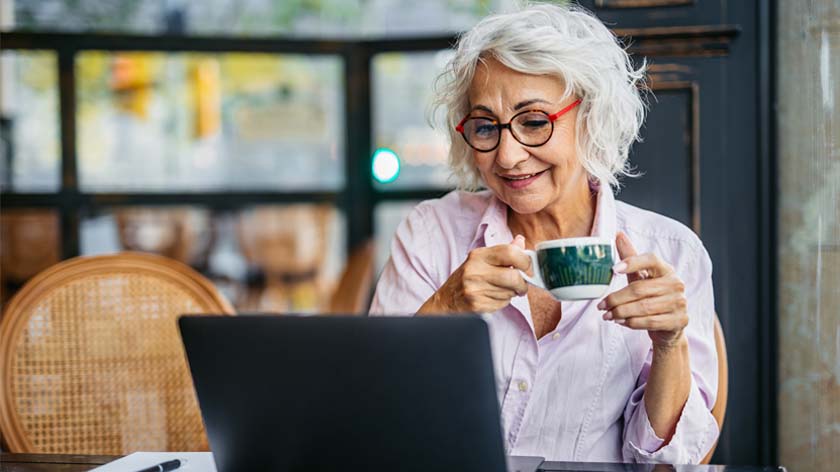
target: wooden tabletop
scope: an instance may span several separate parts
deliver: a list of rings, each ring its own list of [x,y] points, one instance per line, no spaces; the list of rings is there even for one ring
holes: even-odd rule
[[[76,472],[87,471],[104,464],[117,459],[122,456],[86,455],[42,454],[24,454],[0,453],[0,472]]]

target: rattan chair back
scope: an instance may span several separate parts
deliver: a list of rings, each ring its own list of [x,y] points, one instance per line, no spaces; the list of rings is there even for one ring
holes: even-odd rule
[[[718,362],[718,385],[716,398],[716,402],[711,412],[717,423],[720,432],[723,427],[728,399],[728,360],[724,334],[719,317],[716,315],[714,321],[714,333]],[[716,448],[717,441],[701,462],[701,464],[709,464]]]
[[[124,454],[135,451],[187,451],[208,449],[207,441],[175,319],[182,313],[233,314],[233,308],[207,279],[185,265],[160,256],[137,253],[122,253],[114,255],[74,258],[51,267],[28,282],[7,305],[0,324],[0,428],[9,449],[14,452],[92,454]]]

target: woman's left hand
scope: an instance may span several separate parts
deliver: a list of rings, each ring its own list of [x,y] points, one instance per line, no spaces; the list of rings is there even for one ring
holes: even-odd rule
[[[653,344],[654,348],[667,349],[676,345],[683,339],[683,331],[688,323],[687,302],[685,295],[685,285],[672,267],[656,255],[651,253],[638,255],[627,235],[619,232],[616,238],[616,245],[621,261],[614,266],[614,272],[627,274],[628,286],[611,294],[598,304],[598,308],[607,312],[602,316],[606,320],[610,320],[632,329],[647,330]]]

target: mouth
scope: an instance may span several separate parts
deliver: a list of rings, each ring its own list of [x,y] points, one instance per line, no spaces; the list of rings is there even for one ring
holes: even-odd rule
[[[536,180],[549,169],[544,170],[536,173],[512,175],[498,175],[508,187],[515,189],[521,189],[526,187]]]

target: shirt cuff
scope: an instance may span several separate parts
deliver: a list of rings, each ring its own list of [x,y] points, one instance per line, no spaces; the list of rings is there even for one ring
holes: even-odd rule
[[[626,427],[624,454],[625,458],[644,463],[697,464],[702,460],[717,440],[719,433],[717,423],[706,404],[699,390],[692,379],[689,396],[677,423],[675,432],[668,444],[662,447],[664,440],[658,437],[652,427],[645,407],[643,395],[639,401],[637,409]]]

